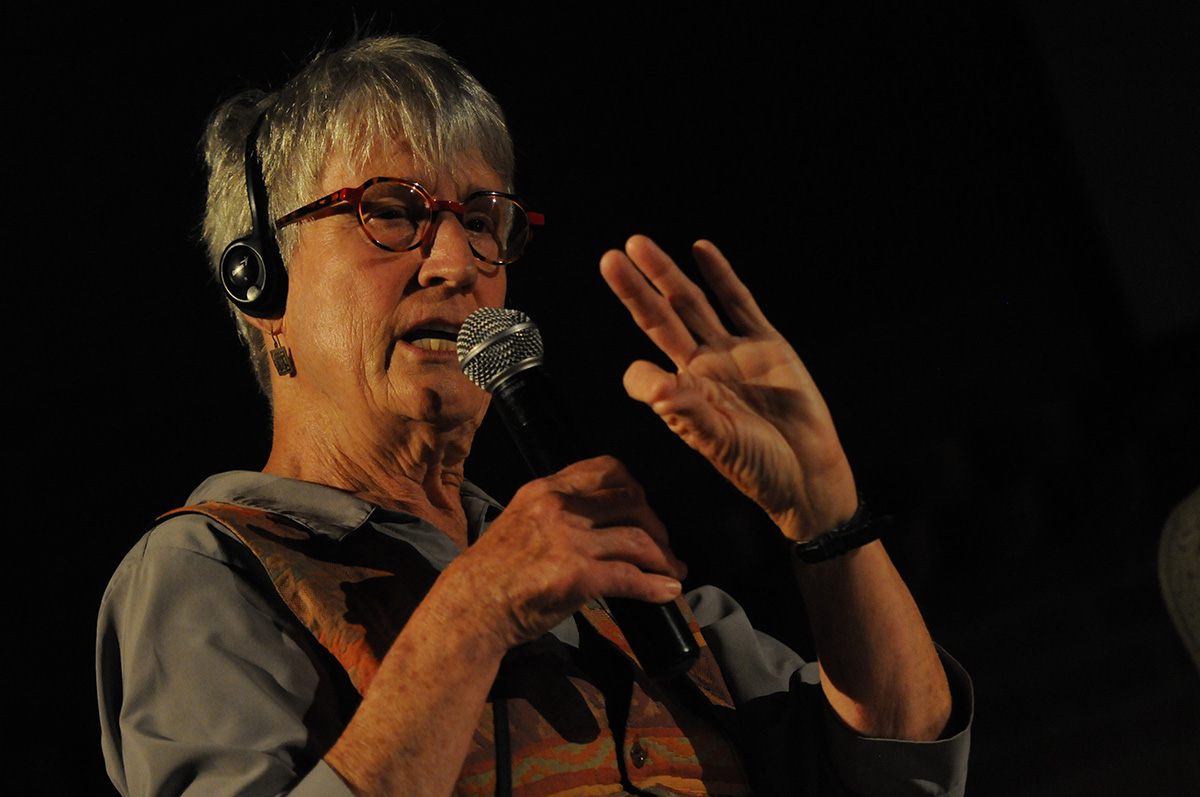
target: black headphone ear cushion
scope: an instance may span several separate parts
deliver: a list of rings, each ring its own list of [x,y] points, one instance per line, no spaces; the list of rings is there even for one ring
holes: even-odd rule
[[[220,273],[223,286],[228,296],[244,314],[260,318],[278,315],[282,310],[281,298],[286,295],[286,273],[281,264],[269,262],[260,248],[255,236],[234,240],[222,254]]]
[[[252,303],[261,296],[266,276],[266,272],[261,255],[248,239],[239,239],[228,246],[222,256],[221,267],[221,278],[225,289],[231,298],[240,305]]]

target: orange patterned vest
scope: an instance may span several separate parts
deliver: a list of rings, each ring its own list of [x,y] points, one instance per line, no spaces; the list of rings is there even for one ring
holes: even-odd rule
[[[651,795],[747,795],[751,793],[731,738],[733,703],[717,665],[685,601],[678,602],[701,648],[701,658],[686,675],[669,684],[657,683],[644,675],[619,628],[601,603],[589,603],[576,615],[581,638],[579,655],[550,635],[509,652],[489,701],[503,700],[508,719],[500,747],[510,749],[512,794],[527,797],[546,795],[620,795],[632,788]],[[406,543],[378,533],[357,532],[334,542],[281,515],[227,503],[206,502],[168,514],[199,513],[227,527],[257,555],[286,605],[345,669],[358,692],[365,695],[383,656],[439,573]],[[492,795],[497,789],[496,743],[493,704],[480,715],[455,795]]]

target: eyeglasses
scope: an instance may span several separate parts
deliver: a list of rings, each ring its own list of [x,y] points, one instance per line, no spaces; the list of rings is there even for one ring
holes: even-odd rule
[[[433,219],[438,212],[452,212],[463,226],[476,259],[494,265],[508,265],[519,258],[532,234],[532,227],[544,225],[544,215],[527,211],[516,196],[500,192],[484,191],[473,193],[462,203],[451,200],[436,199],[417,183],[389,177],[375,177],[356,188],[343,188],[279,218],[275,227],[281,228],[303,220],[313,220],[344,211],[344,203],[352,204],[367,238],[382,249],[395,252],[409,251],[428,243],[433,234]]]

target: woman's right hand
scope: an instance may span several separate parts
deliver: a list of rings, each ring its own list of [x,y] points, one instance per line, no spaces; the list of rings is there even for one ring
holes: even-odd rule
[[[551,476],[533,481],[522,487],[484,535],[444,572],[442,588],[466,590],[482,634],[491,634],[504,650],[540,637],[591,600],[604,596],[639,599],[660,604],[678,597],[687,567],[671,552],[664,525],[646,502],[644,491],[618,460],[606,456],[578,462]]]

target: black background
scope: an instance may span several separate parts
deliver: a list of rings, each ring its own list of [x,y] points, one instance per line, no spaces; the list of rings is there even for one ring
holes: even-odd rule
[[[544,233],[509,277],[514,301],[542,325],[553,367],[588,433],[630,464],[666,520],[695,583],[717,582],[741,598],[758,624],[805,650],[808,641],[771,603],[794,596],[769,527],[620,389],[620,374],[633,357],[656,358],[597,276],[599,254],[641,231],[684,260],[693,239],[707,236],[723,248],[823,387],[863,489],[900,521],[888,544],[938,639],[973,674],[978,705],[969,794],[1177,794],[1200,786],[1200,679],[1165,615],[1156,579],[1156,542],[1169,509],[1200,484],[1197,368],[1200,364],[1200,74],[1195,3],[1164,3],[1143,11],[1118,2],[939,4],[896,10],[890,4],[658,10],[654,4],[430,9],[292,6],[220,16],[211,8],[146,17],[116,10],[37,19],[11,38],[7,224],[14,324],[9,332],[12,460],[18,472],[9,612],[14,767],[28,794],[110,794],[99,751],[92,667],[95,610],[110,573],[153,516],[178,504],[209,473],[263,466],[269,442],[267,416],[196,239],[205,179],[195,148],[207,113],[226,95],[245,86],[277,86],[327,40],[337,45],[355,28],[426,35],[464,62],[506,107],[519,153],[518,190],[549,219]],[[520,482],[505,432],[485,425],[467,474],[503,500]]]

